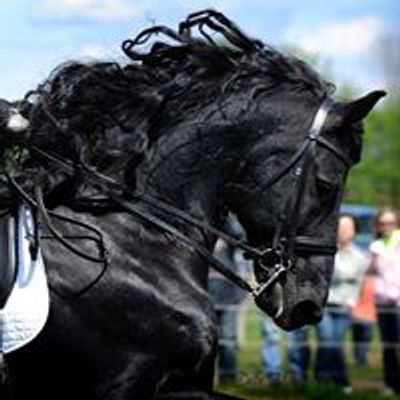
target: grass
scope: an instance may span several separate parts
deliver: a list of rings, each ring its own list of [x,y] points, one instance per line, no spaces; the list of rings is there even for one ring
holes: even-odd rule
[[[261,360],[261,323],[262,315],[256,308],[251,306],[246,315],[244,335],[239,352],[239,376],[237,384],[225,385],[218,385],[217,389],[221,392],[228,394],[235,395],[247,400],[270,400],[274,399],[297,400],[337,400],[345,398],[351,400],[373,400],[388,399],[379,393],[382,386],[382,369],[379,339],[377,332],[375,332],[371,347],[370,362],[370,367],[361,367],[356,364],[352,356],[351,339],[349,335],[346,345],[348,371],[354,389],[352,395],[345,395],[335,386],[311,381],[307,386],[295,387],[288,383],[278,387],[270,386],[265,376]],[[316,341],[312,334],[311,343],[314,355],[315,353]],[[400,394],[389,398],[395,400],[400,400]],[[283,340],[281,349],[285,352],[286,344]]]

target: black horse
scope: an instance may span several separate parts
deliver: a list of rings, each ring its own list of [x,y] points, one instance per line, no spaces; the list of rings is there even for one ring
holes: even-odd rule
[[[65,64],[23,100],[13,104],[1,102],[2,121],[0,137],[4,175],[0,199],[3,210],[22,201],[30,207],[38,227],[32,240],[33,253],[40,241],[51,291],[51,308],[48,323],[36,339],[23,348],[5,355],[13,398],[68,399],[221,399],[211,391],[216,339],[214,311],[207,292],[207,273],[212,264],[245,290],[252,291],[258,305],[270,315],[280,327],[288,330],[320,321],[330,281],[335,250],[338,207],[349,168],[360,159],[362,140],[361,121],[384,93],[378,90],[356,101],[345,103],[331,100],[332,85],[323,82],[310,67],[250,38],[220,13],[208,10],[190,15],[175,31],[165,26],[154,27],[123,43],[123,51],[132,61],[123,66],[115,63]],[[253,260],[259,286],[254,288],[228,271],[209,256],[218,234],[244,249]],[[237,215],[248,235],[247,244],[219,231],[229,210]],[[168,39],[155,41],[147,53],[136,49],[155,34],[165,35]],[[218,44],[214,43],[215,33],[221,36]]]

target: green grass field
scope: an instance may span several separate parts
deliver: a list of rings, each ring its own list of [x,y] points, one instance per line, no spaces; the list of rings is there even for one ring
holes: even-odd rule
[[[332,385],[322,384],[311,380],[309,384],[303,387],[293,387],[288,383],[278,387],[271,387],[265,377],[261,361],[261,314],[256,308],[250,307],[246,314],[245,331],[239,354],[239,376],[238,383],[234,385],[219,385],[218,390],[225,393],[239,396],[247,400],[267,400],[272,399],[305,400],[337,400],[341,399],[360,400],[371,400],[388,399],[379,394],[382,386],[382,374],[380,345],[378,335],[375,331],[370,357],[370,367],[360,367],[356,365],[352,356],[351,341],[350,336],[346,343],[347,359],[349,372],[354,390],[351,395],[345,395],[337,388]],[[311,338],[311,347],[315,350],[315,338]],[[389,398],[395,400],[400,400],[400,394]],[[285,349],[285,344],[283,340],[281,348]]]

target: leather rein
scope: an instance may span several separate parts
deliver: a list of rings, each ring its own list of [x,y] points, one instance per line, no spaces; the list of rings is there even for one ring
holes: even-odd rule
[[[80,173],[109,200],[123,210],[155,226],[162,231],[171,234],[189,248],[193,249],[201,256],[215,269],[236,285],[249,292],[256,298],[270,289],[288,269],[293,267],[293,257],[295,252],[326,255],[334,255],[336,251],[336,245],[323,239],[307,236],[295,236],[295,226],[285,235],[283,234],[284,226],[298,212],[304,187],[306,172],[313,158],[317,144],[327,149],[342,161],[348,167],[351,162],[332,144],[320,135],[323,126],[333,103],[330,99],[326,98],[318,109],[308,134],[301,146],[284,167],[272,176],[261,188],[271,187],[293,169],[296,180],[295,191],[297,195],[294,206],[290,208],[291,200],[286,204],[284,212],[277,227],[271,247],[261,249],[250,245],[244,241],[210,225],[206,222],[192,216],[186,212],[167,203],[156,197],[130,189],[126,186],[103,174],[82,162],[76,163],[34,146],[28,147],[34,154],[50,163],[61,171],[70,176]],[[267,277],[263,283],[253,286],[228,268],[224,263],[217,259],[207,247],[198,241],[189,237],[167,219],[159,216],[160,211],[176,220],[180,220],[222,239],[231,245],[240,248],[245,252],[246,258],[252,259]],[[27,195],[13,177],[5,173],[9,183],[16,191],[18,195],[34,209],[42,215],[44,222],[53,234],[55,238],[72,251],[82,257],[94,262],[100,262],[107,265],[107,252],[101,238],[99,247],[101,258],[89,257],[69,242],[52,226],[49,214],[64,220],[72,222],[67,218],[46,210],[40,187],[35,187],[35,202]],[[77,222],[93,232],[98,236],[102,236],[94,227]],[[93,281],[85,290],[94,285]],[[152,213],[149,208],[159,212]],[[99,281],[100,275],[95,281]]]

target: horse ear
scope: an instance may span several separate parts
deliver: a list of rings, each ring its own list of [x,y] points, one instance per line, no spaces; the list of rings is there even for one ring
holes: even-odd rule
[[[373,91],[361,98],[347,104],[345,108],[344,117],[344,122],[351,124],[355,122],[360,121],[365,118],[380,98],[386,95],[386,91],[379,90],[377,91]]]

